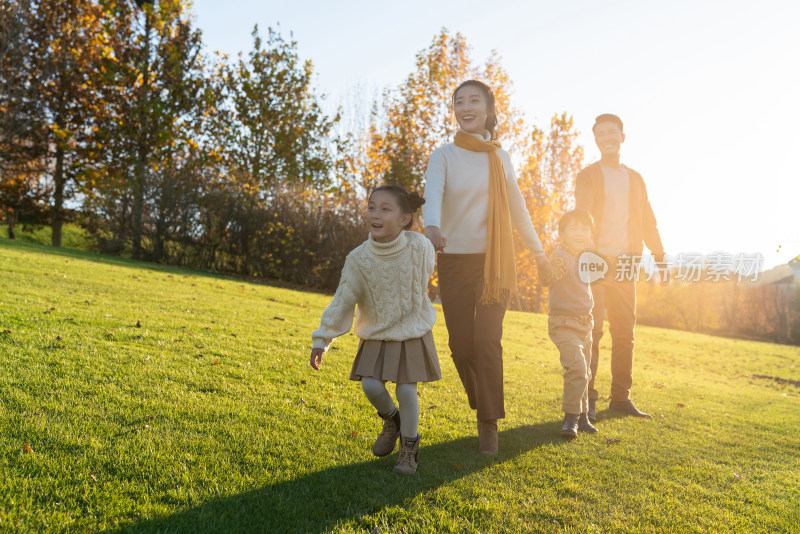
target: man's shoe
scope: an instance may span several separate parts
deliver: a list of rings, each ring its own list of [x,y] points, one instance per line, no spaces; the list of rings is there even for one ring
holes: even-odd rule
[[[588,420],[593,423],[597,422],[596,413],[596,405],[597,399],[588,399],[588,410],[587,414],[588,416]]]
[[[645,413],[638,410],[630,399],[622,401],[610,400],[609,409],[626,415],[644,419],[652,419],[651,415]]]
[[[420,436],[418,435],[414,439],[401,437],[400,444],[400,449],[397,462],[393,469],[394,473],[405,475],[411,475],[416,473],[417,469],[418,452]]]
[[[584,413],[580,415],[578,421],[578,430],[581,432],[585,432],[590,434],[594,434],[599,432],[599,430],[591,424],[588,414]]]
[[[478,420],[477,424],[479,437],[479,453],[489,456],[496,456],[498,453],[498,443],[497,420]]]
[[[573,439],[577,437],[578,433],[578,426],[579,414],[571,414],[565,413],[560,433],[560,436],[565,439]]]
[[[373,447],[373,454],[379,457],[383,457],[392,453],[395,447],[397,440],[400,435],[400,420],[399,411],[395,408],[394,413],[385,415],[379,413],[379,416],[384,419],[384,423],[383,428],[376,440]]]

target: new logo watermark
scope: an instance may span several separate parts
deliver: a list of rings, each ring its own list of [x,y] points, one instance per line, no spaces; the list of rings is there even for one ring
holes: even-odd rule
[[[697,253],[681,253],[674,255],[666,255],[663,262],[657,264],[652,256],[640,256],[621,255],[615,258],[613,269],[614,281],[649,281],[657,277],[663,279],[667,271],[674,280],[688,283],[692,282],[749,281],[756,282],[763,266],[764,259],[762,253],[738,253],[714,252],[709,254]],[[592,283],[608,277],[611,267],[608,261],[593,251],[585,251],[578,257],[578,272],[580,280],[585,283]]]

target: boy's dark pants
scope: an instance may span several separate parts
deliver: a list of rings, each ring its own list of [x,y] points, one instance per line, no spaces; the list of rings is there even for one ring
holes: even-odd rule
[[[483,288],[485,254],[438,254],[439,287],[453,361],[466,391],[470,407],[477,410],[477,419],[482,420],[492,420],[504,418],[503,366],[501,341],[502,335],[502,324],[506,308],[503,304],[481,305],[480,301]]]
[[[594,304],[592,315],[594,321],[591,368],[591,378],[589,384],[589,399],[599,399],[599,394],[595,387],[595,378],[597,373],[599,358],[599,344],[603,334],[603,316],[607,314],[612,342],[611,359],[611,400],[623,401],[629,399],[632,382],[632,369],[634,354],[634,331],[636,319],[636,296],[635,281],[620,281],[612,278],[599,281],[592,285]]]

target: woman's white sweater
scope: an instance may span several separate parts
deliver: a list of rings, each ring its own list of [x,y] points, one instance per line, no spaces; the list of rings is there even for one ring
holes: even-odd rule
[[[360,339],[374,340],[401,341],[421,337],[431,330],[436,321],[436,312],[427,295],[427,286],[435,266],[435,251],[429,240],[420,233],[403,231],[390,243],[379,243],[371,237],[347,256],[338,288],[332,301],[322,315],[320,328],[312,334],[313,348],[327,349],[335,338],[348,332],[352,326],[355,311],[355,333]]]
[[[485,253],[489,197],[489,154],[484,152],[474,152],[451,143],[436,149],[432,154],[427,167],[423,211],[424,225],[438,227],[447,240],[444,252],[456,254]],[[528,248],[537,256],[545,254],[532,222],[523,197],[519,188],[509,154],[500,148],[498,154],[503,164],[507,185],[510,214],[513,225]],[[488,142],[488,131],[486,136],[471,134]]]

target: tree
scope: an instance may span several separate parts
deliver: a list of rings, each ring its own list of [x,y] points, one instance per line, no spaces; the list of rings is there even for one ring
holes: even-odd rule
[[[187,2],[180,0],[162,0],[158,2],[138,2],[140,10],[125,1],[106,1],[106,28],[112,53],[103,63],[103,116],[96,135],[96,148],[103,167],[90,191],[94,210],[113,222],[113,248],[120,250],[131,236],[133,257],[160,260],[164,255],[164,245],[168,233],[177,226],[188,232],[188,221],[195,217],[185,210],[187,197],[192,197],[202,187],[193,181],[200,167],[196,160],[202,157],[200,147],[210,91],[205,80],[205,67],[199,30],[191,28]]]
[[[64,202],[70,195],[75,184],[91,163],[87,149],[98,104],[95,82],[96,69],[105,50],[101,25],[103,10],[98,3],[77,0],[61,1],[42,0],[33,2],[27,16],[28,44],[19,82],[28,92],[27,101],[35,102],[34,130],[29,142],[43,155],[43,163],[53,182],[52,219],[52,245],[61,246],[61,231],[64,218]]]
[[[50,193],[48,187],[44,184],[39,175],[28,170],[5,171],[0,178],[0,214],[5,215],[9,239],[15,239],[16,235],[15,228],[17,223],[26,221],[19,218],[27,216],[32,220],[38,222],[47,214],[46,203]]]
[[[17,173],[21,170],[27,170],[31,162],[40,158],[41,143],[35,139],[38,133],[38,123],[36,115],[36,96],[31,87],[31,81],[28,76],[30,70],[26,62],[30,60],[30,28],[28,21],[31,16],[31,0],[8,1],[4,0],[0,2],[0,177],[7,172]]]
[[[310,61],[300,62],[295,41],[287,41],[278,33],[268,28],[265,44],[255,25],[253,32],[253,48],[245,58],[241,53],[235,63],[221,62],[216,77],[220,84],[218,106],[218,142],[224,154],[224,167],[234,175],[246,175],[254,180],[265,199],[271,187],[292,184],[303,186],[318,185],[328,180],[332,162],[329,134],[337,119],[327,117],[323,112],[312,86],[312,65]]]

